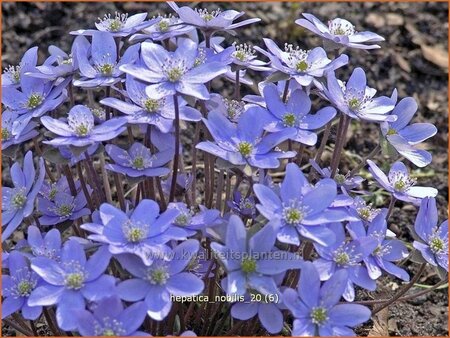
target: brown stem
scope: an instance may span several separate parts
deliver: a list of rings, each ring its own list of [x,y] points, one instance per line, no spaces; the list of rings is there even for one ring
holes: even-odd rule
[[[122,183],[121,183],[119,174],[118,173],[114,173],[113,175],[116,188],[117,195],[120,207],[124,212],[126,209],[126,204],[123,189]]]
[[[171,188],[169,198],[169,203],[174,201],[175,197],[176,188],[178,171],[179,161],[180,134],[179,112],[178,97],[176,93],[173,98],[175,113],[175,121],[174,119],[175,127],[175,152],[173,162],[173,170],[172,175]]]
[[[27,328],[23,327],[19,325],[13,321],[7,318],[3,319],[2,320],[3,323],[20,332],[26,336],[34,336],[33,332],[32,332]]]
[[[340,125],[342,124],[341,132],[338,136],[337,142],[334,150],[332,163],[331,168],[331,177],[333,178],[335,175],[337,171],[339,164],[341,156],[345,142],[346,137],[348,128],[349,127],[350,119],[347,115],[343,114],[341,117]]]
[[[86,198],[89,209],[93,212],[95,208],[92,201],[91,196],[88,191],[85,179],[83,173],[81,165],[81,162],[77,162],[76,166],[77,170],[78,178],[79,178],[82,190]]]
[[[367,160],[372,158],[378,154],[381,150],[381,146],[379,143],[367,156],[363,158],[363,160],[359,163],[357,167],[356,167],[350,172],[349,176],[352,176],[359,172],[366,164]]]
[[[320,166],[321,158],[327,142],[329,138],[331,132],[332,124],[333,121],[331,120],[326,126],[322,138],[321,143],[318,149],[314,159],[319,166]]]

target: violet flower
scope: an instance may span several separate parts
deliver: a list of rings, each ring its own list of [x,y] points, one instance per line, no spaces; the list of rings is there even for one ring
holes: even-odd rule
[[[152,200],[142,200],[129,215],[128,215],[121,210],[107,203],[103,203],[100,207],[100,223],[86,223],[80,227],[94,234],[87,237],[92,240],[107,244],[110,252],[115,255],[123,253],[128,253],[136,255],[143,261],[146,266],[151,265],[155,257],[164,257],[171,250],[165,244],[171,240],[181,240],[186,239],[187,234],[184,230],[172,227],[171,224],[178,214],[178,211],[173,209],[168,210],[161,214],[157,203]]]
[[[1,113],[2,125],[2,143],[1,141],[2,151],[8,148],[11,146],[20,144],[33,138],[39,135],[39,132],[35,129],[38,123],[31,121],[17,134],[13,136],[13,128],[14,122],[18,119],[19,115],[16,111],[6,110]]]
[[[277,251],[274,247],[276,239],[275,235],[277,231],[272,223],[268,223],[248,240],[247,237],[247,231],[241,219],[235,215],[231,215],[228,223],[225,241],[225,245],[220,244],[215,242],[211,243],[211,248],[227,272],[227,278],[226,293],[229,295],[245,295],[248,290],[253,290],[264,295],[271,294],[276,294],[278,289],[274,279],[274,276],[291,269],[297,269],[303,264],[303,260],[297,255],[293,253],[285,251]]]
[[[332,107],[326,107],[321,109],[314,114],[310,114],[311,104],[311,100],[305,92],[299,89],[292,92],[286,104],[284,103],[278,93],[278,90],[275,84],[267,84],[262,91],[266,102],[267,110],[261,109],[260,115],[265,115],[266,124],[264,128],[270,132],[278,132],[287,128],[296,128],[296,134],[289,139],[310,146],[315,145],[317,141],[317,135],[311,130],[317,130],[333,119],[336,114],[336,109]]]
[[[228,99],[219,94],[213,93],[210,95],[210,99],[205,104],[209,112],[213,111],[217,111],[222,114],[226,117],[232,122],[237,123],[241,115],[245,112],[246,108],[245,106],[245,102],[233,99]]]
[[[61,245],[62,247],[61,233],[55,227],[49,231],[43,236],[37,226],[29,226],[27,229],[27,241],[29,246],[31,250],[31,254],[35,257],[45,257],[57,261],[59,261],[61,257]]]
[[[290,44],[285,44],[284,52],[277,46],[273,40],[265,38],[263,40],[269,52],[259,47],[253,47],[258,51],[266,56],[270,59],[272,68],[283,73],[287,74],[299,84],[305,87],[311,85],[315,78],[319,78],[323,76],[328,72],[332,72],[348,63],[348,56],[344,54],[333,60],[329,59],[324,49],[319,46],[311,50],[303,50]]]
[[[55,198],[58,193],[70,193],[70,188],[67,179],[67,177],[63,176],[61,176],[56,182],[46,181],[44,181],[44,182],[39,193],[39,195],[46,199],[50,201],[55,201]],[[77,191],[81,191],[81,183],[78,181],[76,181],[75,184]]]
[[[118,110],[126,115],[127,122],[131,124],[151,124],[156,126],[164,133],[171,131],[175,114],[174,106],[172,97],[166,97],[159,99],[151,99],[146,93],[145,88],[148,86],[137,80],[127,73],[125,82],[126,88],[126,93],[132,102],[125,102],[116,98],[110,97],[102,99],[100,103]],[[179,101],[179,111],[181,120],[192,121],[200,121],[202,116],[200,112],[193,108],[186,106],[186,102],[180,98]]]
[[[28,151],[25,155],[23,163],[23,168],[20,168],[19,162],[15,162],[10,169],[10,173],[14,188],[2,187],[2,242],[9,238],[10,235],[17,229],[24,219],[32,214],[34,210],[34,205],[36,197],[43,183],[45,175],[44,161],[41,157],[39,160],[39,174],[36,178],[36,172],[34,167],[32,151]]]
[[[342,296],[348,301],[353,301],[355,297],[354,283],[355,284],[370,291],[376,290],[376,282],[369,275],[366,267],[362,265],[362,261],[366,258],[376,249],[378,242],[374,239],[370,237],[360,237],[356,240],[346,241],[346,235],[343,227],[341,223],[330,223],[325,226],[335,234],[335,242],[327,247],[314,242],[314,247],[320,257],[313,262],[320,276],[320,280],[328,280],[340,270],[345,270],[349,273],[346,275],[345,290]]]
[[[294,128],[288,128],[278,132],[263,136],[265,122],[256,106],[248,109],[241,117],[236,125],[228,120],[227,118],[217,111],[213,111],[208,114],[208,119],[202,119],[213,137],[215,142],[207,141],[199,143],[196,148],[219,157],[235,165],[244,165],[248,164],[258,168],[277,168],[279,165],[279,160],[285,158],[290,158],[295,156],[295,152],[290,151],[284,152],[273,148],[290,138],[294,136],[296,132]]]
[[[359,49],[373,49],[380,48],[380,46],[372,43],[384,41],[385,39],[379,35],[369,31],[357,32],[354,26],[348,20],[337,18],[328,21],[328,26],[323,23],[317,18],[314,15],[306,13],[302,13],[304,18],[296,20],[295,23],[311,31],[321,37],[324,41],[325,45],[334,49],[342,47],[347,47]]]
[[[368,237],[372,238],[377,241],[377,246],[373,252],[363,260],[367,268],[368,273],[371,278],[375,280],[381,276],[383,270],[392,275],[396,276],[404,281],[408,282],[410,278],[407,272],[393,263],[394,261],[398,261],[406,258],[409,254],[408,250],[401,240],[393,239],[386,239],[387,231],[387,225],[386,218],[387,210],[378,214],[369,224],[366,231],[364,223],[360,221],[356,222],[351,222],[346,226],[353,239]]]
[[[117,285],[117,293],[122,300],[133,302],[144,300],[145,302],[147,313],[152,319],[159,321],[163,320],[170,312],[172,305],[171,295],[176,296],[192,296],[200,294],[204,288],[204,283],[200,278],[191,273],[184,271],[199,249],[199,241],[190,239],[181,243],[172,250],[168,256],[169,260],[156,259],[150,266],[145,266],[141,260],[134,256],[123,256],[118,259],[123,267],[132,274],[134,278],[123,281]]]
[[[416,204],[420,204],[420,199],[427,197],[435,197],[438,193],[437,189],[430,187],[415,186],[416,180],[410,177],[408,170],[402,162],[395,162],[391,167],[388,176],[371,160],[367,160],[369,167],[369,171],[378,183],[395,198],[406,202],[410,202]]]
[[[97,30],[91,29],[86,30],[82,29],[75,31],[70,32],[70,34],[75,35],[93,35],[100,31],[109,33],[113,37],[121,38],[126,37],[147,27],[153,24],[159,20],[157,19],[147,21],[144,20],[147,18],[148,13],[138,13],[128,17],[128,13],[123,13],[115,12],[114,17],[109,13],[105,14],[103,18],[98,18],[98,22],[95,23]]]
[[[432,123],[416,123],[408,125],[418,108],[417,103],[414,98],[408,97],[401,100],[395,107],[391,114],[397,116],[397,120],[394,122],[384,122],[380,125],[382,134],[390,144],[394,147],[397,152],[419,167],[423,167],[431,163],[432,159],[431,154],[427,151],[417,148],[416,145],[433,136],[437,133],[437,129]],[[394,93],[395,100],[396,102],[396,93]]]
[[[38,210],[43,214],[39,219],[39,223],[42,225],[55,225],[63,222],[69,220],[75,221],[83,216],[89,215],[91,212],[86,206],[87,203],[86,198],[83,192],[79,192],[75,197],[68,193],[61,192],[56,194],[54,201],[50,201],[44,198],[38,198]]]
[[[2,319],[7,317],[16,312],[21,311],[23,318],[30,320],[36,320],[42,314],[42,306],[32,306],[28,305],[28,299],[33,291],[43,283],[39,276],[34,272],[30,270],[29,265],[23,254],[17,251],[13,251],[9,253],[8,261],[9,275],[3,274],[2,277],[2,297],[4,297],[2,304]]]
[[[371,313],[367,307],[357,304],[338,304],[347,284],[347,272],[343,270],[337,272],[327,281],[321,285],[319,275],[313,264],[306,261],[301,270],[300,279],[296,291],[290,288],[286,289],[283,294],[283,299],[286,306],[291,312],[294,318],[292,336],[354,336],[355,334],[351,328],[363,323],[370,319]]]
[[[428,197],[421,200],[420,208],[415,221],[414,228],[417,237],[412,246],[421,252],[423,258],[431,265],[441,267],[448,272],[448,220],[446,220],[438,226],[438,215],[435,198]]]
[[[89,301],[97,301],[105,297],[112,296],[115,291],[115,277],[103,274],[110,262],[110,255],[106,247],[100,247],[87,261],[83,247],[77,242],[73,240],[69,240],[64,245],[61,254],[61,261],[57,262],[51,259],[44,257],[37,257],[32,260],[31,267],[47,284],[38,287],[32,292],[28,300],[28,305],[33,306],[46,306],[57,305],[56,315],[58,326],[64,330],[74,330],[78,327],[75,314],[85,309],[85,298]]]
[[[177,17],[171,14],[164,16],[158,15],[156,22],[147,27],[142,30],[142,34],[136,34],[130,37],[129,41],[133,42],[150,39],[154,41],[161,41],[165,40],[182,35],[188,34],[195,30],[195,27],[188,25],[183,24],[183,21]]]
[[[354,198],[354,202],[351,208],[350,207],[350,212],[352,213],[364,222],[369,223],[367,222],[372,222],[376,216],[382,212],[382,209],[373,208],[371,204],[367,204],[361,197],[357,196]],[[391,230],[387,230],[388,232]]]
[[[205,85],[205,83],[226,72],[226,68],[221,62],[208,62],[196,64],[198,53],[198,45],[190,39],[179,39],[176,52],[169,52],[162,46],[148,41],[141,43],[141,57],[147,68],[138,65],[126,64],[120,67],[122,71],[133,76],[138,79],[151,84],[147,86],[146,91],[147,95],[154,99],[158,99],[172,95],[181,94],[195,97],[204,100],[209,99],[209,93]]]
[[[68,115],[67,122],[47,116],[41,118],[42,124],[50,131],[58,136],[52,140],[48,141],[44,141],[44,143],[56,146],[68,146],[83,147],[96,143],[113,139],[123,132],[127,128],[123,125],[127,122],[124,118],[113,118],[99,125],[94,126],[94,116],[91,110],[85,106],[81,105],[76,105],[69,111]]]
[[[68,79],[55,86],[54,83],[45,79],[34,78],[26,75],[22,75],[20,82],[21,91],[11,86],[2,88],[2,103],[11,110],[16,112],[20,115],[13,123],[12,131],[13,135],[20,135],[28,125],[32,118],[40,117],[46,113],[55,109],[64,102],[67,97],[67,93],[65,89],[68,83]]]
[[[144,302],[135,302],[125,309],[120,299],[116,296],[103,298],[96,303],[92,311],[83,310],[75,314],[77,318],[77,330],[81,336],[138,336],[147,335],[146,333],[137,331],[144,321],[146,314]]]
[[[86,159],[86,157],[85,153],[87,152],[89,156],[90,156],[94,155],[97,151],[99,147],[99,143],[95,143],[89,146],[88,146],[86,150],[82,153],[81,154],[71,149],[69,145],[59,146],[58,148],[60,155],[64,158],[69,162],[70,166],[73,166],[77,164],[77,163]]]
[[[221,11],[220,8],[210,12],[206,9],[199,9],[197,8],[193,9],[188,6],[179,7],[175,2],[169,1],[168,4],[179,16],[184,23],[195,27],[208,34],[212,34],[221,31],[230,31],[243,26],[261,21],[259,18],[248,19],[233,24],[234,21],[245,14],[244,12],[238,12],[234,10],[229,10]]]
[[[38,47],[32,47],[25,52],[18,66],[14,66],[10,65],[4,69],[1,78],[1,86],[4,87],[12,86],[13,87],[19,87],[23,76],[27,72],[35,68],[38,60]],[[4,103],[3,100],[2,98],[2,103]]]
[[[279,242],[296,245],[300,245],[300,237],[306,238],[324,245],[331,245],[336,240],[333,232],[322,224],[336,221],[341,219],[341,213],[329,208],[334,201],[337,195],[337,188],[334,180],[328,179],[321,179],[314,188],[309,184],[306,178],[296,164],[289,163],[286,168],[286,175],[280,186],[280,190],[279,194],[275,193],[271,188],[261,184],[254,184],[253,189],[260,203],[256,205],[259,212],[267,219],[275,224],[276,228],[276,236]]]
[[[73,85],[88,88],[102,86],[110,86],[120,81],[120,76],[124,73],[120,68],[121,65],[132,63],[138,59],[139,45],[132,45],[125,51],[122,57],[118,60],[116,41],[110,33],[98,31],[92,33],[92,41],[89,54],[86,50],[79,48],[76,49],[76,58],[79,66],[79,70],[82,77],[80,79],[73,81]]]
[[[140,177],[144,176],[148,177],[163,176],[169,173],[170,169],[163,166],[169,162],[173,157],[173,150],[167,150],[156,153],[151,154],[150,149],[140,143],[136,142],[131,145],[128,151],[121,148],[115,145],[111,144],[106,145],[105,149],[107,153],[115,163],[106,165],[106,169],[132,177]]]
[[[245,197],[240,193],[237,189],[233,194],[233,201],[227,201],[227,205],[230,207],[233,212],[242,217],[247,217],[253,219],[256,217],[256,204],[254,196]]]
[[[220,211],[213,209],[208,209],[201,205],[199,206],[200,210],[198,213],[194,213],[193,211],[189,209],[185,203],[179,202],[173,202],[168,205],[167,210],[174,209],[178,211],[178,216],[172,221],[172,226],[178,227],[182,229],[186,232],[188,237],[195,235],[199,231],[204,231],[206,227],[214,225],[217,220],[220,216]]]
[[[336,79],[334,72],[329,72],[327,76],[327,87],[324,87],[322,95],[334,105],[339,110],[350,117],[358,120],[360,119],[370,121],[395,121],[398,116],[387,114],[394,108],[395,102],[390,98],[386,96],[382,96],[375,98],[376,90],[367,86],[366,74],[363,69],[358,67],[354,69],[347,83],[344,83]]]

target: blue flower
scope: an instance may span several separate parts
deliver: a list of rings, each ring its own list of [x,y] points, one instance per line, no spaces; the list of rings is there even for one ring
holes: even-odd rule
[[[57,305],[56,315],[58,326],[64,330],[75,330],[77,327],[77,322],[75,314],[85,309],[85,299],[92,301],[97,301],[105,297],[112,296],[115,291],[115,277],[103,274],[108,266],[111,256],[106,247],[100,247],[87,261],[83,247],[77,242],[73,240],[69,240],[64,245],[61,254],[61,258],[60,262],[44,257],[37,257],[32,260],[31,267],[46,283],[36,288],[31,294],[28,301],[28,305],[33,306],[46,306]]]
[[[328,21],[328,26],[324,24],[317,18],[314,15],[306,13],[301,13],[305,19],[299,19],[295,21],[295,23],[311,31],[324,39],[324,45],[336,49],[342,47],[348,47],[358,49],[373,49],[380,48],[380,46],[372,43],[377,42],[384,41],[385,39],[379,35],[369,31],[357,32],[354,27],[349,21],[340,18],[336,18]]]
[[[261,184],[255,184],[253,187],[255,194],[259,201],[256,207],[261,214],[267,219],[276,225],[276,237],[281,242],[296,245],[300,245],[300,236],[328,246],[333,243],[335,239],[333,232],[322,225],[325,223],[341,220],[342,212],[330,209],[337,195],[337,186],[333,179],[323,179],[317,183],[315,187],[311,186],[297,165],[289,163],[286,168],[286,174],[284,179],[280,186],[280,191],[277,195],[273,190],[266,186]]]
[[[438,193],[437,189],[430,187],[415,186],[416,180],[410,177],[408,170],[402,162],[395,162],[391,167],[388,176],[371,160],[367,160],[370,172],[378,183],[395,198],[406,202],[410,202],[416,204],[420,204],[420,199],[427,197],[435,197]]]
[[[31,121],[17,134],[13,136],[13,128],[14,122],[18,119],[19,115],[18,113],[10,110],[6,110],[1,113],[2,125],[2,141],[1,143],[2,147],[2,151],[13,145],[20,144],[33,138],[39,135],[39,132],[35,129],[38,123]]]
[[[413,246],[421,252],[423,258],[431,265],[441,267],[448,272],[448,220],[443,221],[440,226],[437,226],[438,220],[438,215],[435,198],[431,198],[427,197],[422,200],[415,222],[414,227],[416,237]]]
[[[73,221],[90,214],[90,210],[86,206],[87,203],[86,198],[83,192],[78,192],[75,197],[68,193],[62,192],[56,194],[54,200],[52,201],[42,198],[38,198],[38,210],[43,214],[39,219],[39,223],[42,225],[54,225],[69,220]]]
[[[157,21],[142,30],[142,34],[136,34],[130,37],[129,41],[133,42],[150,39],[154,41],[161,41],[182,35],[191,33],[191,32],[196,29],[192,26],[183,24],[183,21],[179,18],[171,14],[164,16],[159,15],[156,17]]]
[[[34,69],[36,66],[38,58],[38,47],[32,47],[25,52],[18,66],[14,66],[10,65],[4,71],[1,77],[1,83],[2,87],[6,87],[10,86],[15,87],[19,87],[21,83],[21,80],[24,74],[29,71]]]
[[[128,13],[123,13],[115,12],[114,17],[110,14],[105,14],[103,18],[98,18],[99,22],[95,23],[97,30],[89,29],[86,30],[82,29],[75,31],[70,32],[70,34],[75,35],[93,35],[100,31],[101,32],[108,32],[111,36],[120,38],[128,36],[145,28],[153,24],[159,20],[158,18],[147,21],[144,20],[147,18],[148,13],[138,13],[128,17]]]
[[[293,79],[300,85],[305,87],[318,82],[314,79],[324,76],[328,72],[332,72],[348,63],[348,56],[344,54],[333,60],[329,59],[324,49],[319,46],[311,50],[304,50],[287,43],[285,45],[284,51],[277,46],[273,40],[265,38],[263,40],[269,52],[266,51],[259,47],[255,47],[255,49],[269,58],[273,69],[289,75]]]
[[[83,310],[75,314],[77,318],[77,329],[81,336],[142,336],[149,335],[143,332],[137,331],[145,319],[146,313],[144,302],[135,302],[125,309],[120,299],[116,296],[103,298],[94,304],[93,311]]]
[[[418,108],[417,103],[414,98],[408,97],[401,100],[390,114],[398,117],[395,122],[382,122],[380,126],[381,128],[382,134],[390,144],[394,147],[397,152],[419,167],[423,167],[431,163],[432,157],[428,151],[416,148],[416,145],[433,136],[437,133],[437,129],[432,123],[416,123],[408,125]],[[393,94],[396,98],[396,93]]]
[[[248,164],[258,168],[277,168],[279,165],[279,159],[295,157],[295,152],[285,152],[272,149],[296,134],[295,128],[288,128],[282,131],[263,136],[265,122],[260,113],[260,107],[254,107],[248,109],[240,118],[237,125],[228,120],[224,115],[216,111],[211,111],[208,115],[208,119],[203,120],[215,142],[208,141],[199,143],[196,147],[204,151],[219,157],[235,165],[244,165]]]
[[[338,304],[347,284],[347,272],[343,270],[336,273],[326,282],[321,285],[318,273],[313,264],[306,261],[301,270],[300,279],[298,284],[297,291],[290,288],[286,289],[283,294],[283,299],[286,306],[291,312],[294,318],[292,336],[354,336],[355,334],[351,328],[363,323],[370,319],[371,314],[369,309],[364,306],[356,304]]]
[[[205,83],[226,72],[226,67],[220,62],[215,61],[202,63],[202,60],[198,59],[199,53],[197,44],[189,39],[179,39],[176,52],[169,52],[162,46],[148,41],[141,43],[141,57],[146,67],[137,65],[127,64],[120,67],[122,71],[131,75],[147,83],[153,83],[145,88],[148,96],[154,99],[158,99],[179,93],[180,94],[191,96],[204,100],[209,99],[209,93],[205,85]]]
[[[34,257],[45,257],[57,261],[59,261],[61,257],[61,250],[62,244],[61,235],[60,231],[55,228],[49,231],[43,236],[37,226],[29,226],[27,229],[27,240],[29,247],[31,251],[31,255],[28,256],[30,259]]]
[[[360,119],[370,121],[396,121],[397,115],[387,114],[394,109],[395,102],[390,98],[386,96],[382,96],[375,98],[376,90],[366,85],[366,75],[363,69],[358,67],[354,69],[347,83],[337,80],[334,72],[327,72],[327,87],[323,87],[322,95],[334,105],[338,110],[354,119]]]
[[[33,213],[35,200],[43,183],[45,175],[44,161],[41,157],[39,160],[39,174],[37,178],[33,161],[33,154],[29,150],[24,157],[23,169],[21,169],[19,163],[14,163],[9,171],[15,188],[2,187],[2,227],[6,227],[2,229],[2,242],[6,240],[17,228],[22,222],[24,218],[28,217]]]
[[[270,132],[277,132],[291,127],[296,129],[296,134],[289,139],[309,146],[317,144],[317,135],[311,130],[317,130],[333,119],[336,114],[336,110],[332,107],[326,107],[321,109],[314,114],[310,114],[311,104],[311,100],[305,92],[299,89],[292,92],[286,104],[282,100],[275,84],[267,84],[262,91],[266,102],[267,109],[260,112],[265,115],[266,122],[265,129]]]
[[[220,216],[220,211],[213,209],[208,209],[201,205],[199,206],[200,210],[198,213],[194,213],[192,210],[188,209],[187,204],[180,202],[175,203],[170,203],[167,210],[174,209],[178,211],[178,216],[173,220],[172,225],[178,227],[186,231],[188,237],[195,235],[199,230],[203,233],[207,227],[214,226],[217,222]]]
[[[221,11],[218,7],[218,9],[210,12],[206,9],[193,9],[188,6],[178,7],[175,2],[169,1],[168,4],[179,16],[184,23],[194,26],[203,31],[210,33],[221,31],[230,31],[249,24],[261,21],[262,19],[256,18],[245,20],[233,24],[233,21],[245,14],[244,12],[238,12],[234,10],[229,10]]]
[[[110,86],[120,81],[120,77],[123,73],[119,66],[130,63],[132,63],[138,58],[139,44],[130,46],[118,60],[116,41],[110,33],[100,31],[92,33],[92,41],[90,49],[76,48],[76,58],[82,78],[73,81],[73,85],[88,88],[102,86]],[[87,38],[80,37],[80,40]]]
[[[172,306],[171,295],[176,296],[192,296],[200,294],[204,288],[204,283],[200,278],[191,273],[185,271],[188,265],[199,249],[199,242],[195,240],[191,239],[183,242],[174,248],[168,256],[169,260],[155,259],[150,266],[144,265],[141,259],[135,256],[127,255],[123,255],[117,258],[123,267],[135,277],[118,283],[117,289],[117,293],[122,300],[133,302],[144,300],[148,315],[153,319],[159,321],[163,320],[169,313]]]
[[[362,221],[355,222],[351,222],[346,226],[353,239],[368,237],[372,238],[377,241],[377,246],[371,254],[363,260],[367,268],[369,275],[372,279],[378,279],[382,274],[382,270],[383,270],[405,281],[409,281],[409,276],[407,272],[396,265],[392,262],[404,259],[410,254],[402,241],[395,239],[387,239],[387,225],[386,218],[387,210],[382,211],[368,224],[367,231]]]
[[[272,294],[276,294],[278,289],[273,276],[291,269],[298,269],[301,265],[303,261],[298,255],[285,251],[279,251],[274,247],[276,239],[276,232],[273,224],[269,223],[248,239],[247,231],[241,219],[235,215],[231,215],[227,227],[225,245],[214,242],[211,244],[211,248],[214,252],[216,257],[223,265],[227,273],[226,291],[228,295],[245,295],[247,291],[253,290],[264,295]]]
[[[150,265],[155,257],[159,257],[163,256],[171,249],[165,244],[171,240],[181,240],[186,239],[187,234],[184,230],[169,226],[179,214],[177,210],[171,209],[166,211],[160,215],[158,204],[151,200],[142,200],[131,213],[130,217],[119,209],[109,204],[105,203],[100,206],[100,214],[101,224],[93,223],[82,224],[81,228],[93,233],[95,233],[87,238],[108,244],[109,251],[113,254],[131,253],[140,257],[146,265]]]
[[[47,116],[41,118],[42,124],[50,131],[58,136],[52,140],[43,142],[45,143],[57,146],[69,146],[82,147],[94,144],[99,142],[111,140],[121,134],[125,129],[126,120],[123,118],[113,118],[104,122],[99,125],[94,125],[94,115],[90,109],[81,105],[76,105],[69,111],[68,115],[67,122]]]
[[[132,76],[127,74],[125,83],[127,95],[131,102],[125,102],[116,98],[111,97],[102,99],[100,103],[116,109],[125,114],[127,122],[131,124],[150,124],[154,125],[164,133],[171,131],[175,114],[173,99],[169,97],[158,99],[151,99],[146,93],[145,89],[147,85],[137,80]],[[201,113],[196,109],[186,106],[186,101],[180,98],[179,105],[180,119],[188,121],[199,121],[201,118]]]
[[[27,302],[30,295],[36,288],[43,284],[42,280],[40,278],[35,272],[31,271],[26,259],[23,254],[17,251],[13,251],[9,254],[8,261],[9,275],[2,274],[2,295],[4,299],[2,303],[2,319],[3,319],[20,310],[24,319],[35,320],[42,314],[42,306],[30,306]]]
[[[330,223],[325,226],[335,234],[335,241],[332,245],[325,246],[315,243],[313,245],[320,257],[313,262],[319,273],[321,280],[328,280],[340,270],[345,270],[349,273],[345,275],[346,282],[343,297],[348,301],[353,301],[355,296],[354,285],[355,284],[373,292],[376,288],[376,282],[369,275],[366,267],[362,265],[362,261],[366,258],[377,248],[378,241],[370,237],[360,237],[356,240],[346,241],[346,235],[343,227],[341,223]]]
[[[129,150],[127,151],[115,145],[109,144],[105,147],[105,149],[109,156],[113,159],[115,163],[106,165],[106,169],[132,177],[140,177],[144,176],[148,177],[163,176],[169,173],[170,169],[162,166],[169,162],[173,157],[173,152],[171,149],[153,154],[152,155],[149,149],[140,143],[136,142],[131,145]]]

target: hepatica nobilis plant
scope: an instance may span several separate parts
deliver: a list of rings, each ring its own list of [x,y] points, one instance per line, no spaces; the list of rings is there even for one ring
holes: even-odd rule
[[[37,335],[36,325],[43,322],[54,335],[111,336],[141,335],[164,336],[216,336],[241,335],[348,336],[367,332],[361,328],[373,315],[397,301],[416,297],[408,292],[426,269],[435,269],[442,281],[427,288],[427,293],[448,282],[448,220],[438,219],[437,190],[419,182],[418,168],[431,164],[432,156],[419,145],[438,132],[434,124],[413,121],[420,107],[412,97],[399,98],[394,87],[385,96],[372,87],[376,82],[352,61],[351,53],[379,48],[384,38],[342,18],[321,19],[305,12],[295,23],[308,34],[315,34],[323,45],[302,49],[293,41],[273,41],[265,37],[257,47],[239,39],[239,31],[260,21],[236,10],[194,8],[169,2],[166,15],[150,17],[145,13],[109,14],[72,32],[73,44],[69,51],[50,45],[48,58],[40,63],[37,46],[32,46],[15,65],[7,67],[2,76],[2,141],[4,180],[2,191],[2,318],[5,324],[26,335]],[[363,124],[378,130],[380,137],[366,153],[358,153],[346,146],[351,129]],[[377,288],[391,281],[402,285],[387,298],[376,296]],[[396,207],[408,205],[417,214],[410,222]]]

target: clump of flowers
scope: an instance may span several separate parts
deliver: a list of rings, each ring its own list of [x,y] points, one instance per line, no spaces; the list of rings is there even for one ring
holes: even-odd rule
[[[17,65],[7,67],[2,76],[2,150],[8,159],[3,161],[2,214],[3,271],[2,286],[2,319],[25,335],[34,335],[37,321],[46,323],[55,336],[221,336],[234,335],[351,336],[376,313],[402,297],[417,281],[427,266],[434,268],[442,280],[432,290],[448,282],[448,220],[438,222],[437,189],[420,185],[420,175],[408,168],[409,162],[421,168],[431,163],[432,155],[419,144],[439,132],[431,123],[410,123],[419,107],[411,96],[398,100],[396,89],[391,96],[377,95],[363,69],[348,61],[353,49],[377,49],[384,38],[340,18],[331,18],[327,25],[307,12],[295,22],[321,38],[324,45],[304,50],[287,40],[283,49],[266,37],[259,46],[237,40],[229,44],[221,35],[228,32],[238,38],[238,29],[260,21],[259,17],[240,20],[246,13],[233,10],[194,8],[167,3],[174,12],[147,19],[147,14],[108,13],[88,28],[71,32],[75,37],[70,52],[50,45],[48,58],[38,66],[37,47],[29,48]],[[346,149],[349,126],[356,128],[363,122],[380,131],[380,140],[369,154],[357,154],[361,163],[342,161],[353,149]],[[406,284],[389,299],[378,300],[377,285],[388,279]],[[399,203],[418,210],[415,223],[411,224],[393,211]],[[352,73],[346,82],[341,81],[344,66]],[[396,236],[394,222],[405,230]]]

